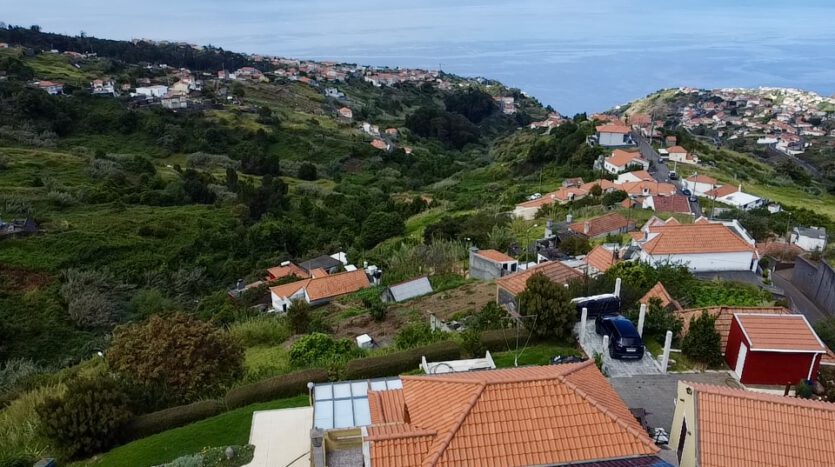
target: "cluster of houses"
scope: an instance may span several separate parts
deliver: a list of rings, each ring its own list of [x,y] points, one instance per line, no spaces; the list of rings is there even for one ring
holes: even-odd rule
[[[686,129],[701,127],[716,130],[720,137],[730,139],[741,137],[758,137],[757,143],[772,145],[781,152],[792,155],[800,154],[819,137],[835,136],[833,132],[828,133],[821,124],[832,117],[823,108],[835,106],[835,98],[821,96],[813,92],[787,88],[764,88],[754,89],[727,88],[710,90],[683,88],[681,92],[695,98],[695,102],[675,108],[673,117]]]

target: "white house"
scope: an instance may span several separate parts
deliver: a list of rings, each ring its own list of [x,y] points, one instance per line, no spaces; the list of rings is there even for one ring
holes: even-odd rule
[[[755,271],[759,258],[750,235],[740,236],[727,226],[721,223],[699,223],[697,224],[672,224],[649,226],[645,229],[643,237],[635,241],[640,251],[640,259],[654,266],[668,263],[685,265],[694,272],[739,271]],[[744,232],[740,225],[736,230]]]
[[[50,81],[39,81],[35,83],[38,88],[47,92],[48,94],[52,95],[63,94],[63,85],[64,84]]]
[[[827,238],[825,228],[813,227],[808,228],[800,227],[794,227],[791,234],[790,240],[792,244],[794,244],[807,251],[822,251],[826,248]]]
[[[148,97],[156,98],[160,98],[168,93],[168,87],[163,85],[151,85],[153,86],[141,87],[137,87],[135,91],[134,95],[142,95]]]
[[[614,183],[618,184],[631,183],[645,181],[654,181],[654,178],[645,170],[638,170],[636,171],[626,172],[618,175],[617,179]]]
[[[680,146],[675,146],[667,148],[668,156],[668,160],[670,161],[683,163],[698,164],[699,161],[697,156],[690,154],[687,150]]]
[[[717,180],[705,175],[694,174],[683,181],[683,186],[697,196],[705,196],[707,192],[713,190],[717,184]]]
[[[632,167],[639,167],[644,170],[649,169],[649,162],[638,152],[633,152],[617,149],[613,151],[612,155],[604,160],[604,168],[608,173],[617,174],[626,170]]]
[[[320,268],[319,272],[323,275],[315,275],[310,278],[270,288],[272,311],[283,313],[292,306],[292,302],[296,300],[303,300],[312,305],[317,305],[327,303],[339,296],[355,292],[361,289],[371,287],[371,284],[364,270],[357,270],[332,274],[328,274]]]
[[[633,143],[629,134],[631,131],[629,127],[622,125],[603,125],[596,128],[598,143],[602,146],[621,146],[632,145]]]

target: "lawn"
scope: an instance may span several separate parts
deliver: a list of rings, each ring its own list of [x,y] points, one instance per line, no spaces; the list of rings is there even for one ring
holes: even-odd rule
[[[257,346],[246,349],[244,362],[246,370],[248,374],[259,374],[263,375],[267,373],[271,376],[287,373],[290,369],[289,352],[280,346]]]
[[[524,340],[520,340],[520,349],[522,349],[518,361],[518,366],[531,365],[549,365],[552,358],[558,355],[582,355],[576,347],[563,344],[545,343],[541,343],[523,348]],[[510,351],[505,352],[498,352],[492,355],[497,368],[512,368],[514,365],[514,356],[516,352]]]
[[[198,452],[205,447],[212,447],[248,444],[253,411],[308,406],[308,395],[301,395],[295,397],[251,405],[230,411],[220,415],[185,426],[147,437],[116,448],[96,458],[71,464],[75,467],[87,466],[114,467],[130,466],[135,467],[143,467],[161,464],[181,456]]]
[[[692,371],[698,367],[698,364],[691,362],[682,352],[670,352],[670,364],[667,371],[674,372]],[[655,340],[653,339],[648,339],[645,343],[646,350],[652,354],[657,360],[663,354],[663,345]]]

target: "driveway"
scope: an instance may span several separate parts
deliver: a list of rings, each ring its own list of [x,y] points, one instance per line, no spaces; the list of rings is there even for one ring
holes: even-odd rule
[[[579,339],[581,346],[586,354],[592,359],[596,353],[602,354],[604,359],[604,373],[611,377],[620,376],[649,375],[660,374],[661,372],[652,355],[648,352],[644,352],[644,357],[640,360],[622,360],[614,359],[609,356],[608,349],[604,349],[603,344],[603,338],[596,333],[594,327],[594,319],[587,320],[585,335]],[[580,323],[575,324],[575,333],[580,337]]]
[[[313,407],[308,407],[293,408],[253,412],[252,426],[249,443],[255,446],[254,458],[248,467],[270,467],[275,466],[298,467],[309,466],[310,431],[313,421]]]
[[[662,427],[670,434],[675,408],[675,402],[678,381],[685,381],[737,388],[741,387],[729,372],[721,372],[693,373],[684,373],[657,375],[646,375],[626,377],[612,377],[608,380],[630,409],[642,408],[647,411],[646,419],[650,427]]]
[[[671,183],[676,186],[679,191],[682,189],[681,180],[669,180],[670,169],[666,163],[662,163],[659,154],[643,136],[637,133],[632,133],[633,140],[637,143],[641,155],[653,163],[654,170],[651,174],[657,182]],[[698,201],[694,202],[690,202],[690,206],[691,212],[695,214],[696,218],[700,217],[702,214]]]

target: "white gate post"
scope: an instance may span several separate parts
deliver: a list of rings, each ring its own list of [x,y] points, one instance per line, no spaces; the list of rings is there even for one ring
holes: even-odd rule
[[[663,373],[667,373],[668,364],[673,334],[671,331],[667,331],[666,333],[662,359],[661,365],[661,369]]]
[[[643,330],[645,322],[646,315],[647,309],[647,304],[641,304],[640,307],[637,330],[640,336],[643,337]]]

